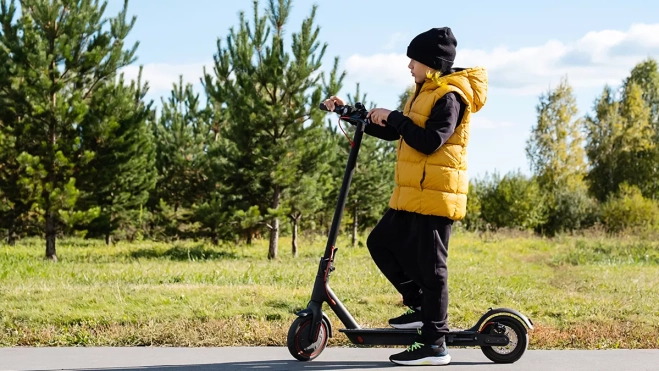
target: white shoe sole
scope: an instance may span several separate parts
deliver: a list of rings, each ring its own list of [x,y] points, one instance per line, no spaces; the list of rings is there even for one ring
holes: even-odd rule
[[[431,365],[435,366],[448,365],[451,361],[451,357],[449,353],[445,356],[439,357],[428,357],[416,360],[407,361],[393,360],[391,362],[401,365],[411,366],[418,365]]]
[[[420,321],[416,321],[418,322],[413,322],[405,324],[390,324],[391,327],[398,329],[417,329],[422,327],[423,325],[424,324]]]

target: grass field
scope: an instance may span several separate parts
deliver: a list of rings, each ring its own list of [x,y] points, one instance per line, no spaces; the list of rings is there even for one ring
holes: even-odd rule
[[[70,239],[58,241],[58,264],[42,260],[44,244],[41,240],[25,240],[13,247],[0,244],[0,346],[146,346],[194,346],[285,345],[287,331],[296,311],[306,306],[324,244],[322,239],[302,241],[300,256],[291,258],[288,239],[280,241],[280,258],[276,261],[267,261],[267,241],[258,241],[252,246],[215,247],[197,242],[120,244],[108,247],[101,242]],[[487,308],[503,306],[517,309],[531,318],[537,327],[530,335],[530,348],[659,348],[659,241],[597,237],[561,237],[550,240],[525,235],[477,234],[460,232],[453,235],[449,252],[450,292],[449,316],[452,329],[470,327]],[[330,285],[362,326],[386,326],[387,319],[404,311],[397,294],[373,264],[365,247],[345,248],[339,250]],[[350,345],[346,337],[336,331],[329,345]],[[342,325],[330,310],[328,314],[336,330]]]

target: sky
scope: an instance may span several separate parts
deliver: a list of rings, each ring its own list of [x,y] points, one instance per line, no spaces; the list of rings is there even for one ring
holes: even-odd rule
[[[396,109],[399,96],[413,81],[407,68],[406,46],[414,36],[433,27],[451,27],[458,41],[455,67],[485,66],[488,72],[489,85],[487,102],[481,111],[472,116],[471,136],[468,150],[469,176],[473,178],[497,171],[501,174],[518,170],[528,174],[530,170],[525,151],[526,142],[537,119],[536,110],[540,95],[553,88],[565,77],[573,87],[581,117],[591,112],[595,100],[606,84],[618,88],[635,64],[649,57],[659,59],[659,2],[632,0],[610,2],[608,7],[600,0],[537,0],[533,1],[509,0],[473,0],[468,3],[431,0],[398,1],[386,0],[294,0],[289,24],[284,30],[288,41],[309,14],[313,5],[317,3],[316,25],[320,26],[319,40],[328,45],[323,61],[323,70],[330,71],[335,57],[339,57],[341,70],[348,72],[340,96],[354,92],[357,81],[368,99],[383,108]],[[138,18],[127,40],[131,44],[138,40],[137,61],[124,69],[127,77],[134,78],[140,65],[144,67],[143,78],[149,81],[150,89],[147,99],[153,99],[158,106],[162,97],[167,97],[180,75],[198,88],[204,65],[210,72],[218,38],[224,39],[230,28],[238,25],[239,11],[244,11],[247,19],[253,18],[253,0],[130,0],[127,13]],[[123,0],[109,0],[106,15],[115,15],[123,6]],[[268,1],[261,0],[259,8],[262,14]]]

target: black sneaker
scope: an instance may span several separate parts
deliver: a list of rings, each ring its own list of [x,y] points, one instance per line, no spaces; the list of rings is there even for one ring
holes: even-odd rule
[[[423,324],[421,310],[411,307],[404,314],[400,316],[389,320],[389,325],[395,328],[400,329],[416,329],[421,328]]]
[[[390,356],[390,361],[396,364],[403,365],[448,365],[451,361],[451,357],[449,354],[445,344],[441,346],[435,345],[428,345],[418,342],[416,342],[402,352]]]

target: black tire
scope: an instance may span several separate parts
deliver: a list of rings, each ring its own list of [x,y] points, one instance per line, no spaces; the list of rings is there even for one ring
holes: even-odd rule
[[[481,333],[494,333],[494,321],[506,327],[506,332],[510,340],[509,344],[504,347],[481,346],[481,350],[487,358],[496,363],[513,363],[520,359],[528,347],[528,334],[523,323],[514,317],[504,315],[494,317],[488,321],[488,324],[482,329]]]
[[[314,359],[325,349],[329,336],[328,325],[324,319],[322,320],[317,341],[312,344],[309,340],[309,327],[312,322],[312,315],[301,317],[299,317],[294,321],[289,329],[287,339],[287,344],[289,351],[293,357],[300,361],[309,361]]]

